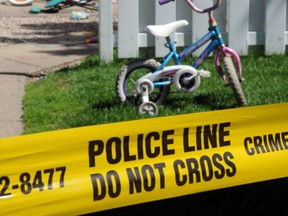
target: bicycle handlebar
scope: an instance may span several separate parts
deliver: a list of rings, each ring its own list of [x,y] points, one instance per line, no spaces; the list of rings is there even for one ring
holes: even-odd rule
[[[175,1],[173,0],[159,0],[159,4],[162,5],[168,3],[172,1]]]
[[[218,8],[220,5],[222,1],[223,0],[217,0],[217,2],[211,7],[204,9],[198,8],[193,2],[193,0],[185,0],[192,8],[195,11],[199,13],[205,13],[209,12],[208,13]]]
[[[193,2],[193,0],[185,0],[190,6],[193,10],[199,13],[208,13],[218,8],[220,5],[222,1],[223,0],[217,0],[217,2],[211,7],[204,9],[198,8]],[[159,4],[162,5],[168,3],[172,1],[175,1],[173,0],[159,0]]]

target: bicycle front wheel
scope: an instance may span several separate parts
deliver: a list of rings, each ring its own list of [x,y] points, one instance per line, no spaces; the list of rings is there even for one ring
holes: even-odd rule
[[[245,96],[241,87],[241,85],[236,72],[233,62],[231,57],[224,57],[223,61],[225,69],[226,74],[228,78],[229,85],[231,88],[233,92],[235,98],[237,102],[238,106],[244,106],[247,104]]]
[[[141,104],[141,99],[140,95],[136,91],[135,85],[138,79],[150,72],[157,70],[155,69],[161,65],[153,59],[138,59],[135,61],[133,61],[122,67],[119,72],[116,79],[116,94],[118,98],[121,102],[129,102],[133,104]],[[155,87],[153,92],[149,96],[150,101],[157,103],[162,103],[166,100],[169,90],[169,85],[164,85],[160,87]]]

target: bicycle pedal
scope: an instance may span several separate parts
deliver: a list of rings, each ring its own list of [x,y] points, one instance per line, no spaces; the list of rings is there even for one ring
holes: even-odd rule
[[[197,71],[201,77],[210,77],[211,76],[211,72],[209,71],[203,70],[199,70],[201,71]]]

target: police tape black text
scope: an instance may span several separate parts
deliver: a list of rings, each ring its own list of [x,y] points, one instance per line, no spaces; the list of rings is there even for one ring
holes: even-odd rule
[[[211,181],[214,179],[219,180],[227,177],[231,177],[235,176],[237,170],[234,161],[233,163],[234,156],[229,152],[225,152],[223,155],[215,154],[210,157],[206,155],[201,156],[199,159],[195,158],[178,159],[173,162],[173,169],[167,169],[166,163],[146,164],[140,167],[126,168],[126,171],[128,182],[124,180],[125,183],[129,184],[129,194],[132,195],[136,193],[149,192],[160,189],[165,189],[166,185],[166,180],[170,182],[174,181],[176,186],[182,186],[191,184]],[[93,187],[93,201],[99,201],[104,199],[107,195],[111,198],[116,198],[120,196],[122,187],[120,176],[116,170],[111,170],[105,175],[97,173],[91,175],[91,179]],[[170,171],[174,170],[174,172]]]
[[[230,121],[224,123],[201,126],[197,126],[194,130],[190,128],[184,128],[182,133],[183,139],[182,143],[174,143],[175,130],[173,129],[160,132],[153,131],[147,134],[139,134],[134,136],[112,137],[106,140],[97,140],[89,141],[88,153],[89,157],[89,167],[96,167],[96,158],[104,156],[109,164],[117,164],[121,162],[127,162],[152,158],[156,158],[160,156],[167,156],[174,155],[176,150],[175,144],[177,144],[177,148],[179,149],[179,145],[182,146],[182,152],[186,153],[196,151],[213,148],[226,147],[232,145],[229,139],[230,133],[229,128],[231,125]],[[130,150],[132,149],[136,150],[133,152]]]
[[[288,132],[282,132],[280,133],[270,134],[266,135],[250,137],[246,137],[244,140],[244,146],[247,154],[251,156],[255,155],[256,154],[261,154],[265,153],[276,152],[286,150],[288,150]]]
[[[51,190],[58,184],[59,184],[59,188],[64,187],[64,182],[66,170],[66,169],[65,165],[64,167],[60,167],[42,170],[39,170],[32,174],[27,172],[24,172],[19,175],[19,180],[14,180],[13,184],[8,176],[0,176],[0,185],[4,185],[0,188],[0,198],[4,197],[7,198],[12,197],[12,193],[16,192],[19,190],[22,194],[27,195],[29,194],[36,189],[40,191],[44,191],[44,189]]]
[[[105,166],[105,162],[111,165],[116,165],[122,162],[128,162],[155,158],[165,156],[174,156],[178,153],[188,153],[215,148],[220,148],[230,146],[231,142],[229,138],[231,122],[226,122],[212,125],[196,126],[194,129],[190,128],[183,128],[182,132],[176,134],[174,129],[157,132],[153,131],[146,134],[138,134],[135,136],[112,137],[105,140],[93,140],[89,142],[88,152],[89,158],[89,167],[92,168],[96,167],[97,161],[102,165],[101,169]],[[231,177],[236,174],[236,167],[233,161],[234,158],[231,152],[225,152],[223,155],[215,154],[211,156],[204,155],[198,159],[194,158],[177,159],[172,166],[174,170],[173,177],[176,186],[180,186],[215,179],[221,179],[226,176]],[[171,177],[171,172],[166,174],[165,173],[167,163],[163,163],[147,164],[130,168],[126,168],[129,186],[129,194],[153,191],[155,189],[161,189],[165,188],[165,177]],[[121,181],[123,181],[116,170],[105,171],[107,173],[97,173],[91,174],[91,179],[93,187],[93,201],[101,200],[108,196],[111,198],[117,198],[121,193]],[[177,135],[178,142],[175,141]]]

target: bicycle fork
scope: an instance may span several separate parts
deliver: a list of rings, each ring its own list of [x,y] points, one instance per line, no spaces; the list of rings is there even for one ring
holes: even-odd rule
[[[228,47],[224,46],[222,47],[221,47],[217,54],[215,58],[215,66],[217,70],[218,73],[225,83],[227,81],[226,78],[226,77],[221,66],[220,60],[222,56],[228,56],[232,57],[232,58],[236,64],[236,68],[239,75],[239,79],[240,83],[244,81],[244,79],[242,76],[242,67],[239,55],[232,49]]]

